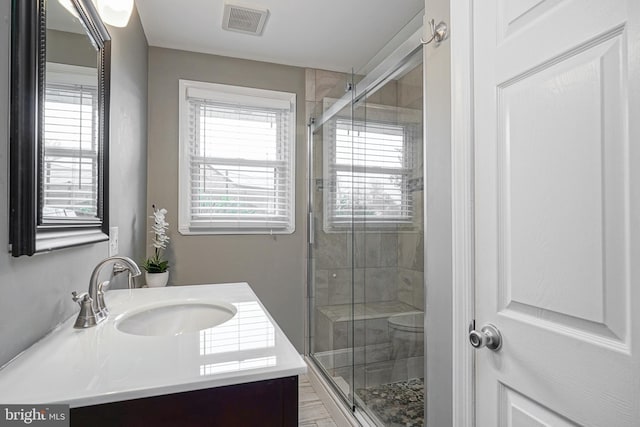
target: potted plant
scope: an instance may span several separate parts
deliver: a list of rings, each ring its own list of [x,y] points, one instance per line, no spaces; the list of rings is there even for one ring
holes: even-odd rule
[[[166,286],[168,281],[169,273],[168,269],[169,265],[168,260],[162,260],[162,252],[166,249],[169,239],[166,234],[169,224],[166,222],[165,217],[167,210],[163,208],[159,209],[152,205],[153,213],[154,224],[151,228],[151,232],[154,236],[152,243],[154,250],[154,254],[143,262],[142,266],[145,271],[145,279],[148,287],[157,287]]]

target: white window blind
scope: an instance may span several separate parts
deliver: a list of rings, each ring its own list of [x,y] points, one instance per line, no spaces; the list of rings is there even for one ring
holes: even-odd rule
[[[181,141],[181,184],[180,231],[184,233],[221,233],[225,234],[248,233],[292,233],[294,228],[294,175],[295,95],[276,92],[192,82],[181,82],[183,95]]]
[[[97,125],[98,121],[97,90],[95,86],[67,83],[47,83],[45,93],[44,120],[44,158],[41,181],[43,192],[42,209],[43,221],[70,218],[77,220],[95,220],[98,215],[97,199],[98,183],[98,144]]]
[[[329,185],[325,187],[325,228],[330,229],[348,226],[352,221],[383,225],[409,223],[413,222],[413,197],[408,185],[413,173],[413,140],[410,130],[407,126],[381,122],[359,121],[338,118],[330,123],[328,142],[325,146],[326,174],[329,178]]]

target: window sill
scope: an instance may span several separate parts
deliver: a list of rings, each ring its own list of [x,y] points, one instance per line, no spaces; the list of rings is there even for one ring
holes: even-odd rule
[[[260,230],[247,228],[249,229],[217,229],[197,228],[193,228],[182,226],[180,226],[178,231],[182,235],[190,236],[195,235],[289,235],[295,233],[295,227],[288,229],[267,230],[261,229]]]

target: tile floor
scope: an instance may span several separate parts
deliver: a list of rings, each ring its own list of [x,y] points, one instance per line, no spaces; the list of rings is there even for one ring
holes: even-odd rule
[[[299,427],[338,427],[329,413],[327,409],[313,388],[306,375],[299,376]]]

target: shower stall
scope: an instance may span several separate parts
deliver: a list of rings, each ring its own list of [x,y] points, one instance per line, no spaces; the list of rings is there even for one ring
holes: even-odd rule
[[[339,74],[318,70],[308,71],[307,77],[313,96],[307,99],[307,106],[312,108],[309,130],[309,163],[308,346],[310,359],[346,405],[372,424],[384,426],[424,426],[424,315],[425,303],[424,280],[423,77],[421,31],[417,30],[365,72]]]

